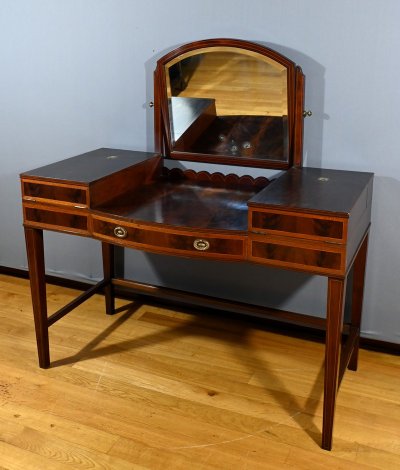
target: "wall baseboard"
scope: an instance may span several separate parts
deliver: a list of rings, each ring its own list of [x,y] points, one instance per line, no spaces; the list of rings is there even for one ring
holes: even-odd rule
[[[274,320],[254,318],[255,322],[262,322],[272,326],[274,330],[296,335],[300,333],[304,333],[311,339],[322,341],[324,338],[324,331],[302,326],[295,325],[291,325]],[[400,344],[370,338],[360,337],[360,347],[364,349],[382,352],[396,355],[400,355]],[[83,291],[88,289],[94,285],[94,283],[74,280],[52,275],[46,275],[46,282],[51,284]],[[164,305],[166,304],[171,305],[171,301],[157,299],[141,294],[130,295],[125,289],[121,289],[116,286],[115,291],[117,296],[131,300],[139,297],[153,304]],[[27,270],[3,266],[0,265],[0,274],[28,279],[29,275]],[[190,308],[191,311],[196,311],[196,308]],[[213,309],[207,309],[211,312]],[[186,311],[189,308],[185,307]]]

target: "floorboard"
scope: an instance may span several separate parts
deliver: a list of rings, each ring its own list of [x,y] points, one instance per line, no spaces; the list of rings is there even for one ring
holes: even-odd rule
[[[0,469],[164,469],[308,469],[369,468],[400,469],[400,356],[361,350],[359,370],[346,372],[338,398],[334,435],[334,448],[330,453],[320,449],[323,381],[323,343],[271,331],[261,322],[221,314],[197,313],[118,299],[119,314],[112,316],[104,315],[104,297],[96,295],[50,328],[52,368],[45,370],[38,368],[28,280],[0,274]],[[53,312],[75,297],[80,292],[48,284],[49,312]]]

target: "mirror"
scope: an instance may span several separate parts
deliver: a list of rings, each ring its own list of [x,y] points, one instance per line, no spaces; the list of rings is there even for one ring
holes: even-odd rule
[[[190,44],[170,53],[159,61],[158,70],[161,87],[160,92],[161,104],[164,108],[163,120],[166,137],[166,156],[195,161],[206,161],[239,165],[282,168],[291,165],[293,151],[291,144],[294,127],[294,64],[284,57],[264,47],[238,40],[209,40]]]

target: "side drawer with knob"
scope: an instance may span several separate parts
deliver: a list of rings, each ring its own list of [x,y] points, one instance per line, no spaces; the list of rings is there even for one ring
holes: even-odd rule
[[[71,233],[85,236],[89,236],[88,211],[88,189],[84,186],[70,183],[66,184],[60,182],[36,180],[21,178],[24,221],[25,226],[37,228]]]
[[[56,206],[34,203],[24,202],[23,206],[24,222],[25,226],[28,226],[36,228],[58,231],[87,236],[89,235],[88,224],[88,219],[86,211],[80,211],[64,207],[61,209]]]
[[[26,179],[22,179],[22,196],[24,202],[37,203],[53,204],[80,209],[88,207],[88,191],[86,187],[80,185],[56,183],[51,181],[39,181]]]
[[[346,243],[347,233],[347,219],[340,217],[336,217],[286,211],[270,209],[255,209],[251,208],[249,211],[249,228],[250,232],[260,234],[267,234],[275,236],[286,236],[312,240],[325,241],[341,244]]]
[[[348,218],[302,212],[278,210],[270,208],[250,208],[249,213],[249,259],[255,262],[317,274],[332,275],[343,275],[346,267],[346,249],[348,226]]]
[[[111,243],[153,252],[208,258],[234,260],[243,260],[246,256],[246,235],[231,234],[222,234],[211,231],[200,232],[182,228],[176,229],[163,226],[149,225],[105,218],[94,214],[92,218],[92,225],[93,237]]]

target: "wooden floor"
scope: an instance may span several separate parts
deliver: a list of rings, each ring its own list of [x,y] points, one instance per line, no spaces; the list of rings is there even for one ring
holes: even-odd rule
[[[186,313],[138,303],[112,317],[105,316],[102,296],[94,297],[52,327],[50,336],[53,367],[47,370],[38,369],[28,284],[26,280],[0,275],[0,469],[52,469],[189,469],[348,469],[367,468],[400,469],[400,357],[361,350],[359,372],[347,372],[338,399],[333,452],[320,450],[323,361],[323,344],[278,334],[248,320]],[[76,291],[49,285],[49,311],[55,310],[76,295]]]

